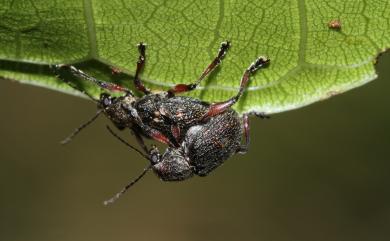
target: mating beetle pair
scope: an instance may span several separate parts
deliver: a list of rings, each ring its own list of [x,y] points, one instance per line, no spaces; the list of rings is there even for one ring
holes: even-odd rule
[[[111,83],[100,81],[69,65],[58,65],[54,66],[58,76],[72,87],[85,93],[98,104],[98,112],[94,117],[75,131],[64,143],[68,142],[72,137],[89,124],[102,112],[120,129],[130,128],[143,149],[144,153],[127,143],[108,128],[110,132],[120,140],[150,161],[150,165],[134,180],[115,196],[111,199],[105,202],[105,204],[113,202],[144,175],[151,168],[163,181],[179,181],[189,178],[195,174],[199,176],[205,176],[220,165],[232,155],[236,153],[245,153],[249,144],[249,131],[248,114],[244,114],[242,118],[231,108],[239,99],[243,93],[251,75],[257,70],[269,63],[269,59],[265,57],[260,57],[247,68],[242,77],[238,93],[233,97],[225,101],[214,103],[207,103],[194,98],[182,96],[176,96],[176,94],[194,90],[204,78],[220,64],[230,46],[230,42],[223,42],[217,55],[204,71],[197,81],[191,84],[179,84],[166,91],[154,93],[144,86],[139,76],[145,64],[145,44],[139,43],[138,48],[140,54],[137,64],[134,80],[135,87],[146,95],[138,99],[128,88]],[[62,71],[70,72],[74,76],[91,82],[106,90],[123,92],[123,96],[114,97],[106,93],[100,94],[100,99],[96,99],[86,93],[62,76]],[[154,146],[148,150],[143,141],[143,136],[169,145],[163,154]],[[244,144],[240,143],[245,135]]]

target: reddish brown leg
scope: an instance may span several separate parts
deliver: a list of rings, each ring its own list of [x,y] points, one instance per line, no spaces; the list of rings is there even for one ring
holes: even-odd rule
[[[249,81],[249,79],[250,75],[260,68],[268,64],[270,60],[268,58],[264,57],[259,57],[255,62],[250,65],[246,71],[245,71],[241,80],[240,87],[239,91],[236,96],[233,97],[228,100],[227,101],[214,103],[210,106],[208,111],[203,118],[206,118],[214,116],[219,114],[223,112],[229,108],[237,102],[242,95]]]
[[[250,130],[248,114],[244,114],[243,117],[243,125],[245,140],[245,144],[240,147],[238,151],[239,153],[244,154],[248,151],[250,142],[250,136],[249,134]]]
[[[203,72],[202,74],[195,83],[189,84],[179,84],[167,91],[171,95],[169,96],[173,96],[176,94],[194,90],[204,78],[216,68],[221,62],[230,46],[230,42],[226,41],[221,43],[221,46],[216,57],[214,59]]]
[[[162,133],[159,131],[150,127],[151,126],[145,125],[142,121],[142,120],[134,108],[130,106],[122,105],[122,109],[123,108],[131,115],[132,115],[134,123],[138,126],[131,129],[136,131],[133,132],[137,133],[138,128],[147,136],[157,141],[167,144],[172,147],[179,147],[178,142],[177,144],[175,140],[172,141]]]
[[[175,141],[177,140],[171,140],[158,130],[150,128],[149,126],[143,124],[139,124],[141,129],[145,132],[145,134],[155,140],[168,145],[172,147],[177,147],[180,145]]]
[[[146,60],[145,53],[146,46],[143,42],[139,43],[137,47],[138,47],[139,53],[140,54],[139,58],[137,62],[137,66],[134,79],[134,84],[137,89],[147,95],[151,93],[151,91],[144,86],[143,82],[139,79],[139,75],[142,70],[143,70],[145,63],[145,58]]]
[[[53,66],[56,72],[63,70],[69,70],[72,75],[84,80],[90,81],[90,82],[95,84],[101,88],[104,89],[111,91],[116,91],[120,92],[129,93],[132,95],[130,90],[124,87],[111,83],[102,81],[88,75],[82,71],[71,65],[61,64]],[[78,88],[73,84],[70,82],[59,76],[65,82],[73,88],[78,90],[86,94],[92,99],[98,102],[98,100],[94,99],[92,96],[88,95],[85,91]]]
[[[146,125],[141,122],[136,122],[146,135],[155,140],[168,145],[172,147],[177,147],[179,146],[177,142],[176,144],[176,140],[175,143],[173,142],[161,132]]]
[[[180,139],[181,131],[178,125],[174,124],[172,125],[171,126],[171,130],[172,134],[178,144],[180,141]]]
[[[175,146],[167,137],[160,132],[154,129],[150,129],[147,134],[149,134],[150,137],[157,141],[161,142],[170,146]]]

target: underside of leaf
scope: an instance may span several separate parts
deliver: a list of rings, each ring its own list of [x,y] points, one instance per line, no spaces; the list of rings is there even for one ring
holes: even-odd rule
[[[291,1],[235,1],[231,0],[209,1],[126,1],[80,0],[58,1],[38,0],[34,1],[22,0],[4,0],[0,4],[0,78],[15,80],[81,96],[56,78],[49,65],[61,63],[73,64],[100,79],[132,87],[132,79],[138,57],[136,45],[141,41],[147,43],[147,63],[141,79],[152,89],[165,89],[179,83],[193,83],[217,53],[221,42],[227,40],[232,41],[232,47],[219,67],[190,95],[211,102],[226,100],[235,94],[238,90],[241,77],[246,68],[260,55],[267,55],[271,60],[271,64],[254,75],[244,95],[234,108],[241,113],[248,112],[276,113],[304,106],[367,83],[377,77],[374,68],[376,56],[390,46],[390,3],[386,1],[379,2],[358,0],[340,1]],[[98,96],[101,90],[95,86],[85,85],[86,91]],[[338,20],[339,28],[331,28],[329,23]],[[120,70],[121,74],[112,74],[112,67]]]

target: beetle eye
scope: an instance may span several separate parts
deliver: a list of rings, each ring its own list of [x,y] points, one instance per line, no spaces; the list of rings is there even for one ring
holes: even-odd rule
[[[111,105],[112,101],[110,97],[107,97],[103,99],[103,103],[104,107],[106,107],[110,105]]]
[[[152,155],[151,158],[152,163],[154,164],[158,162],[158,156],[156,155]]]

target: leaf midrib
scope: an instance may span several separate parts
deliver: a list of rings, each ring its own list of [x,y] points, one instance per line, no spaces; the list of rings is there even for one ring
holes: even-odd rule
[[[89,53],[87,59],[88,57],[90,58],[99,59],[98,54],[96,36],[96,28],[94,19],[93,8],[91,0],[83,0],[83,2],[84,14],[87,27],[87,31],[89,46]]]

